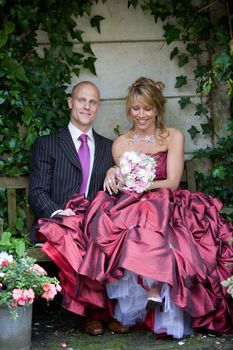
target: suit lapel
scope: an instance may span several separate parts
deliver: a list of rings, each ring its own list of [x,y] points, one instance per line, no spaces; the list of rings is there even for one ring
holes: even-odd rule
[[[81,165],[77,154],[76,149],[70,134],[68,127],[65,127],[58,132],[58,140],[59,146],[63,149],[66,154],[67,157],[70,161],[72,163],[77,167],[81,169]]]
[[[93,134],[95,139],[95,152],[94,159],[93,170],[93,174],[100,166],[101,168],[101,162],[103,161],[105,152],[106,152],[105,145],[105,144],[100,136],[93,130]]]

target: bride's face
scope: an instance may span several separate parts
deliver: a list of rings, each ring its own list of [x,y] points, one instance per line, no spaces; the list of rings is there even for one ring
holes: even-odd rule
[[[145,131],[143,132],[154,130],[151,132],[154,132],[155,124],[155,120],[157,113],[156,108],[152,107],[145,103],[142,98],[138,97],[136,98],[135,98],[132,105],[130,109],[130,117],[133,122],[134,126],[135,129],[139,131]]]

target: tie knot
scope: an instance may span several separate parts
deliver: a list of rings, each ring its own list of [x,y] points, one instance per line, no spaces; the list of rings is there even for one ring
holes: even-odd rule
[[[88,135],[86,134],[82,134],[79,136],[79,140],[83,143],[87,143],[87,141]]]

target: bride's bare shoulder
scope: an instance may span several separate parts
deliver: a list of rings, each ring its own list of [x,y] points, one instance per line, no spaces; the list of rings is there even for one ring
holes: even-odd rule
[[[166,128],[166,129],[168,133],[168,137],[169,135],[171,139],[176,138],[180,138],[181,140],[184,136],[182,132],[180,132],[182,131],[176,128],[174,128],[168,127],[170,128]]]
[[[130,132],[128,131],[124,133],[118,137],[114,140],[113,145],[119,146],[123,145],[123,146],[127,144],[129,140],[130,136]]]

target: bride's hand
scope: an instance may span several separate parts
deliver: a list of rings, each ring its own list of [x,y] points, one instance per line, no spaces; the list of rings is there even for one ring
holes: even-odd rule
[[[103,186],[104,191],[106,191],[107,190],[110,194],[115,193],[119,192],[118,191],[116,177],[116,167],[113,167],[109,169],[106,175]]]

